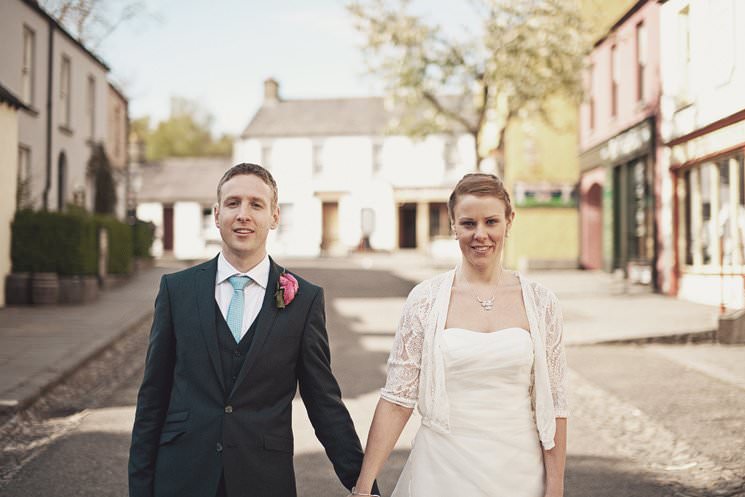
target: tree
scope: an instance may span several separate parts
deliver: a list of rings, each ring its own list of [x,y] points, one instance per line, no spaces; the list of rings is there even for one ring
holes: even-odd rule
[[[95,48],[122,24],[147,14],[146,2],[141,0],[41,0],[41,5],[61,24],[68,30],[81,42]]]
[[[114,215],[117,201],[116,185],[110,162],[105,152],[103,144],[97,143],[93,147],[88,164],[87,174],[93,178],[95,192],[94,195],[94,213]]]
[[[216,141],[212,136],[213,117],[202,109],[197,103],[187,99],[174,97],[171,103],[171,112],[169,118],[158,123],[155,129],[150,129],[150,117],[145,117],[132,121],[132,128],[139,138],[144,140],[146,149],[146,160],[155,161],[168,157],[230,156],[232,152],[233,136],[224,133]]]
[[[538,114],[551,125],[550,102],[552,97],[567,97],[577,101],[581,98],[583,60],[589,49],[579,8],[573,0],[472,0],[471,4],[480,23],[459,36],[449,35],[439,26],[430,24],[422,17],[407,13],[411,0],[399,0],[393,4],[386,0],[353,1],[348,7],[357,29],[365,38],[363,49],[371,73],[383,80],[387,93],[401,109],[392,128],[413,137],[460,128],[474,137],[478,169],[485,158],[482,145],[487,121],[497,125],[497,157],[500,176],[504,173],[502,163],[505,131],[512,120],[521,115]]]

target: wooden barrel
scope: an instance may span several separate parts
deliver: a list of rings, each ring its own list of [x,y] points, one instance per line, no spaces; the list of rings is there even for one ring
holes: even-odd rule
[[[5,296],[7,305],[29,305],[31,302],[31,274],[27,272],[21,272],[17,273],[11,273],[6,277],[5,286]]]
[[[58,303],[59,297],[59,286],[58,275],[55,273],[33,273],[31,280],[32,303],[35,305],[53,305]]]

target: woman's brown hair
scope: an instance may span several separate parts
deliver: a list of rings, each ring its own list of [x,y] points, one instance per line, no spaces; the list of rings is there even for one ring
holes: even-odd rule
[[[493,196],[502,200],[505,204],[505,214],[508,219],[512,213],[512,208],[510,196],[505,188],[501,179],[496,175],[485,173],[469,173],[464,176],[456,185],[449,198],[448,205],[448,211],[451,223],[454,223],[454,209],[459,197],[466,195],[485,196]]]

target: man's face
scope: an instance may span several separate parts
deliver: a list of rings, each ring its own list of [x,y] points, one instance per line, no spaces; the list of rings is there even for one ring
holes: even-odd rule
[[[255,263],[264,256],[266,249],[266,240],[270,229],[275,229],[279,221],[279,209],[273,202],[272,188],[256,175],[250,174],[243,174],[232,177],[222,185],[220,199],[215,211],[215,222],[220,232],[223,243],[223,251],[228,258],[237,261],[245,261],[256,258]]]

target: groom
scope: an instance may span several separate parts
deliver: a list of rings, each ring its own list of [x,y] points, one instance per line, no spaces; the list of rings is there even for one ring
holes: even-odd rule
[[[322,289],[285,271],[266,254],[267,234],[279,224],[276,183],[270,173],[259,165],[243,163],[230,168],[219,182],[214,217],[222,239],[222,253],[206,263],[163,277],[156,301],[143,382],[139,391],[129,459],[129,497],[296,497],[293,463],[292,402],[298,386],[312,424],[341,482],[350,489],[358,476],[363,456],[360,443],[331,369]]]

